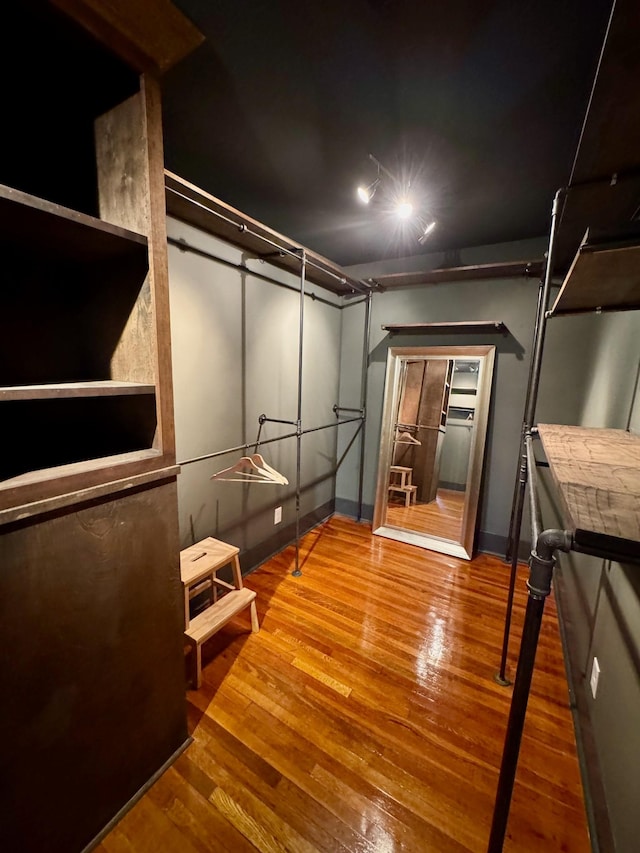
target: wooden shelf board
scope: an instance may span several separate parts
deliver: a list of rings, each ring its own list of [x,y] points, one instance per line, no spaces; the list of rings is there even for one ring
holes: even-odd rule
[[[20,252],[45,254],[48,258],[69,260],[76,264],[89,262],[96,263],[133,255],[145,260],[147,253],[147,238],[143,235],[9,187],[0,184],[0,244],[4,247],[16,247]]]
[[[392,324],[381,325],[381,329],[391,332],[392,334],[403,333],[452,333],[461,332],[496,333],[507,334],[508,330],[505,324],[500,321],[464,321],[458,322],[416,323]]]
[[[155,386],[150,384],[104,380],[106,381],[76,382],[53,384],[9,386],[0,387],[0,401],[72,398],[155,394]]]
[[[177,477],[180,469],[177,465],[157,467],[162,458],[157,451],[150,451],[145,454],[123,454],[118,457],[112,457],[107,461],[114,466],[111,470],[113,475],[108,481],[84,487],[75,488],[48,496],[27,501],[17,502],[10,500],[8,504],[0,506],[0,526],[21,521],[91,500],[99,499],[110,495],[169,478]],[[118,469],[136,467],[149,469],[118,476]],[[71,469],[75,466],[64,466],[68,475],[72,478],[74,473]],[[3,493],[3,484],[0,488],[0,503]],[[84,467],[86,473],[86,463],[81,463]],[[62,469],[51,469],[58,472]]]
[[[286,253],[304,248],[287,237],[280,234],[170,172],[165,169],[165,180],[167,213],[175,218],[244,249],[252,257],[265,259],[271,264],[299,276],[300,272],[300,257]],[[346,295],[355,292],[366,292],[371,289],[369,285],[350,276],[335,263],[305,248],[307,261],[306,280],[339,295]],[[285,250],[281,255],[279,249]]]
[[[577,253],[551,310],[550,316],[566,314],[617,310],[615,311],[640,309],[640,245],[608,247],[604,245],[590,245],[584,242]]]
[[[169,2],[144,0],[130,0],[126,3],[105,3],[100,0],[52,0],[53,4],[74,17],[83,26],[120,55],[125,60],[140,72],[152,71],[163,73],[201,44],[204,37],[191,21]]]
[[[537,280],[542,272],[543,264],[541,260],[524,260],[520,261],[448,267],[422,271],[402,273],[393,273],[368,279],[368,283],[375,285],[376,289],[380,290],[463,281],[499,279],[517,277],[530,277]]]
[[[554,481],[562,498],[564,523],[572,533],[578,550],[601,555],[608,553],[612,559],[640,559],[640,437],[623,430],[585,428],[561,425],[539,424],[538,430]]]

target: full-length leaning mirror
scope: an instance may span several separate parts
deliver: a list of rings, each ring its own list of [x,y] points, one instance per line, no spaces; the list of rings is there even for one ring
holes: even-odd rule
[[[495,350],[494,346],[454,346],[450,347],[391,347],[388,353],[373,533],[467,559],[473,556],[477,512],[482,473]]]

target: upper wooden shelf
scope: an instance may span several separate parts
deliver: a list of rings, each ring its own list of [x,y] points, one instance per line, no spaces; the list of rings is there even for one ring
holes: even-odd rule
[[[615,235],[587,231],[562,285],[549,316],[600,311],[634,310],[640,308],[640,234],[634,229],[625,233]]]
[[[622,561],[640,559],[640,437],[623,430],[597,429],[561,425],[539,424],[538,430],[553,478],[561,496],[563,508],[563,523],[572,532],[576,550]]]
[[[111,0],[107,3],[102,0],[50,0],[54,5],[70,15],[87,30],[117,53],[125,61],[140,72],[164,73],[203,42],[204,37],[187,17],[168,0]]]
[[[414,286],[433,285],[443,283],[477,280],[486,280],[518,277],[537,278],[542,274],[543,264],[541,260],[523,260],[519,261],[448,267],[422,271],[386,274],[366,280],[380,291]]]
[[[453,333],[464,332],[495,333],[508,334],[508,329],[502,321],[463,321],[458,322],[415,323],[395,324],[386,324],[381,326],[382,329],[392,333]]]
[[[7,386],[0,387],[0,401],[19,400],[36,400],[87,397],[121,396],[147,394],[154,394],[155,386],[151,384],[106,380],[104,381],[76,382],[53,384]]]
[[[146,262],[147,252],[147,238],[143,235],[6,186],[0,184],[0,244],[14,248],[31,255],[45,253],[49,262],[54,259],[71,260],[75,263],[91,262],[97,263],[121,257],[137,256]]]
[[[280,234],[170,172],[165,169],[166,207],[169,215],[244,249],[252,257],[267,260],[270,264],[288,271],[296,275],[300,275],[300,253],[303,248],[306,256],[306,280],[339,295],[346,295],[355,292],[367,292],[372,288],[368,284],[352,277],[331,261],[297,244],[289,238]]]

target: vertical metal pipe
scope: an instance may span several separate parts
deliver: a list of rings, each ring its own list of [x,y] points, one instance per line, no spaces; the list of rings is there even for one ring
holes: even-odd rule
[[[518,498],[518,493],[520,485],[520,467],[521,463],[519,462],[517,474],[515,480],[512,504],[512,511],[509,528],[509,532],[505,555],[505,560],[510,562],[513,552],[514,540],[518,527],[516,519],[516,506]],[[526,428],[525,421],[526,413],[528,409],[531,392],[531,388],[533,369],[533,354],[529,366],[526,395],[523,413],[523,420],[521,433],[520,460],[524,451],[523,445]],[[544,287],[544,274],[539,282],[534,332],[532,338],[532,354],[535,349],[536,342],[539,334],[541,309],[543,304],[542,300]]]
[[[520,652],[506,735],[487,853],[501,853],[504,841],[524,722],[545,600],[530,595],[527,605]]]
[[[516,675],[505,739],[487,853],[502,853],[516,772],[520,747],[545,601],[550,593],[555,562],[555,550],[569,551],[573,545],[570,531],[556,530],[545,530],[537,537],[529,560],[530,572],[527,584],[529,592]],[[531,500],[534,518],[539,519],[535,496],[532,490]],[[531,480],[530,487],[533,491],[534,484]]]
[[[500,671],[496,678],[497,682],[506,686],[510,683],[505,675],[511,619],[511,615],[521,531],[526,481],[526,464],[525,435],[533,428],[538,395],[548,307],[553,271],[559,207],[565,188],[557,189],[553,202],[550,232],[543,288],[538,301],[538,310],[533,347],[532,362],[530,368],[523,427],[520,445],[521,464],[514,508],[512,512],[513,529],[510,531],[511,569]],[[523,477],[522,464],[525,470]]]
[[[298,386],[297,417],[296,444],[296,535],[295,568],[291,575],[296,576],[301,576],[299,549],[300,539],[300,508],[301,486],[301,451],[302,429],[302,387],[303,353],[304,309],[306,270],[306,250],[302,248],[301,252],[299,326]]]
[[[510,578],[504,628],[501,658],[499,671],[495,677],[495,681],[502,686],[509,686],[512,682],[507,678],[506,670],[508,655],[508,650],[515,585],[517,577],[518,557],[518,548],[523,514],[525,491],[527,480],[527,462],[525,454],[521,454],[516,496],[514,509],[515,527],[517,534],[516,546],[512,548]]]
[[[362,364],[361,395],[361,410],[363,418],[362,425],[360,443],[360,458],[359,481],[358,506],[358,522],[362,520],[364,471],[365,457],[366,417],[366,411],[368,384],[368,369],[371,323],[372,292],[369,292],[366,297],[364,331],[363,353]]]
[[[525,417],[525,432],[529,432],[534,424],[539,387],[543,351],[546,329],[547,314],[553,273],[556,247],[556,238],[560,201],[566,190],[559,188],[554,198],[548,251],[544,285],[541,301],[540,322],[533,355],[533,367],[531,373],[531,392],[528,396]]]

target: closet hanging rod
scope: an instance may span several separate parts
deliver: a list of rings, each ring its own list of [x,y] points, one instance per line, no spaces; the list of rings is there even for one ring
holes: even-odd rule
[[[210,207],[201,203],[169,186],[166,186],[166,190],[226,222],[242,233],[247,233],[253,237],[260,240],[276,249],[279,254],[284,254],[299,259],[300,253],[306,251],[303,246],[290,249],[281,245],[261,234],[247,227],[245,223],[239,222]],[[352,289],[366,294],[370,288],[363,283],[347,282],[345,275],[340,275],[308,258],[305,263]]]
[[[352,408],[340,406],[336,404],[333,407],[333,412],[337,415],[339,411],[353,412],[357,412],[361,415],[363,415],[363,409],[359,407],[360,408]]]
[[[234,262],[190,244],[183,238],[178,239],[169,237],[167,239],[168,244],[174,246],[182,251],[187,251],[210,260],[217,262],[226,267],[244,272],[256,278],[294,292],[299,294],[299,287],[284,283],[277,279],[255,270],[249,268],[246,264]],[[315,302],[316,301],[341,311],[347,305],[343,306],[317,295],[312,292],[306,292],[305,296]],[[353,302],[348,304],[359,304],[359,302]]]
[[[302,435],[334,427],[341,424],[348,423],[356,422],[360,422],[364,420],[364,416],[360,416],[351,418],[340,419],[331,423],[320,426],[319,427],[309,428],[301,432]]]
[[[256,447],[292,438],[296,438],[298,434],[293,432],[284,435],[258,441],[254,441],[222,450],[209,453],[177,462],[177,465],[182,466],[193,463],[203,461],[220,456],[244,451],[252,447]],[[357,418],[341,419],[319,427],[315,427],[301,430],[299,434],[302,435],[347,423],[358,421],[362,421],[364,417],[355,417]]]
[[[210,459],[228,454],[244,451],[252,447],[256,447],[291,438],[296,438],[297,433],[290,433],[285,435],[263,440],[246,443],[232,447],[183,460],[175,463],[181,466]]]
[[[279,419],[269,418],[266,414],[262,414],[258,417],[258,421],[260,425],[264,424],[265,422],[276,423],[298,426],[298,421],[285,420]]]

